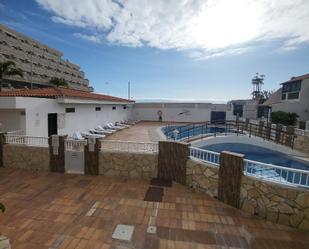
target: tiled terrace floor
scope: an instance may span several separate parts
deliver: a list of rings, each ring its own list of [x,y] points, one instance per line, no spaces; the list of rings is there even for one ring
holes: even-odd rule
[[[119,131],[105,138],[108,140],[116,140],[127,141],[146,142],[156,142],[163,139],[159,136],[159,131],[160,127],[164,126],[166,124],[159,122],[141,122],[137,124],[130,127],[130,128]]]
[[[236,248],[291,248],[296,249],[309,248],[309,233],[251,218],[239,211],[225,205],[203,194],[195,193],[183,186],[174,183],[172,188],[166,188],[162,203],[147,202],[143,201],[145,193],[149,185],[149,181],[132,181],[109,178],[102,176],[91,176],[36,172],[17,170],[0,169],[0,201],[6,204],[7,210],[4,214],[0,214],[0,234],[4,234],[10,238],[14,249],[41,249],[48,248],[71,249],[120,248],[169,249]],[[136,226],[131,242],[123,242],[112,239],[113,231],[118,223]],[[146,232],[148,225],[157,225],[157,234],[151,235]],[[97,208],[91,211],[92,206]]]

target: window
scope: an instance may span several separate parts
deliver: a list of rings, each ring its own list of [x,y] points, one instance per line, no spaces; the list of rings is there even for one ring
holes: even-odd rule
[[[74,113],[75,112],[75,108],[73,107],[74,108],[70,107],[69,108],[65,108],[66,113]]]
[[[116,106],[114,106],[113,105],[112,110],[116,110]]]
[[[291,92],[293,93],[288,93],[288,99],[298,99],[299,97],[299,92]]]
[[[124,104],[123,109],[127,109],[127,106],[125,105]]]
[[[299,97],[299,93],[301,89],[301,82],[299,79],[298,81],[288,82],[289,83],[284,83],[282,87],[282,95],[281,99],[283,100],[290,99],[288,100],[294,99],[298,99]]]
[[[95,107],[95,111],[101,111],[101,107]]]

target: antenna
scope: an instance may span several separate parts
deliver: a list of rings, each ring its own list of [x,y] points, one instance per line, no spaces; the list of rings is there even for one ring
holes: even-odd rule
[[[254,100],[258,100],[260,98],[261,92],[261,87],[264,83],[264,81],[265,75],[261,74],[261,75],[258,73],[255,74],[257,75],[253,77],[252,82],[253,86],[253,90],[252,95]]]
[[[128,99],[129,101],[131,97],[130,94],[130,89],[131,91],[130,86],[130,80],[128,83]]]

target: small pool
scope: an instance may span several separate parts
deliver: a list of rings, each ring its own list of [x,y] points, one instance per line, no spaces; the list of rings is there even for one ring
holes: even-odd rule
[[[306,160],[301,160],[291,155],[283,153],[273,150],[254,145],[242,143],[217,143],[215,144],[211,144],[199,147],[202,149],[218,152],[225,151],[229,151],[244,154],[246,159],[280,166],[305,170],[309,170],[309,162],[305,161]]]
[[[181,125],[167,126],[162,128],[162,132],[163,132],[167,139],[175,139],[174,135],[174,131],[177,130],[178,131],[177,140],[179,140],[190,137],[207,134],[219,133],[234,132],[234,130],[229,128],[228,129],[223,126],[210,126],[191,124],[192,125],[187,125],[179,126]]]

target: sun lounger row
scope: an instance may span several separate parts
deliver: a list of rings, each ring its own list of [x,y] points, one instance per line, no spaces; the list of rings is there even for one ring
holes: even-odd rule
[[[105,124],[103,127],[103,125],[99,125],[96,127],[92,129],[90,129],[86,131],[79,132],[79,131],[73,133],[72,138],[78,140],[84,139],[87,138],[103,138],[116,132],[120,130],[122,130],[128,128],[132,125],[136,124],[139,121],[134,121],[126,120],[128,121],[124,121],[118,122]]]

